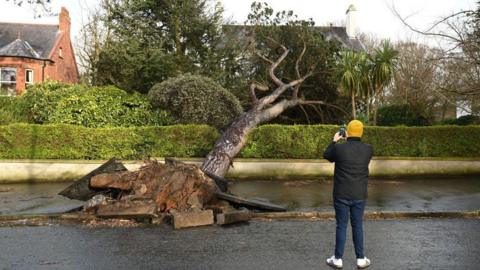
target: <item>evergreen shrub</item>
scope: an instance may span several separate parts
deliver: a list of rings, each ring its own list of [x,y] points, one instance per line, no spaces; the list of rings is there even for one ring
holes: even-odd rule
[[[207,124],[220,129],[228,125],[232,120],[243,112],[243,110],[238,99],[233,94],[211,79],[206,77],[188,74],[186,74],[166,80],[153,86],[148,93],[151,103],[155,107],[165,108],[169,111],[179,124]]]
[[[107,127],[130,126],[165,125],[172,123],[172,119],[165,110],[157,109],[153,109],[145,96],[137,93],[130,94],[123,90],[112,86],[102,87],[89,87],[79,84],[69,84],[53,81],[47,81],[47,82],[29,87],[23,95],[19,97],[15,97],[15,107],[17,107],[18,115],[22,115],[26,116],[26,122],[40,124],[66,124],[79,125],[87,127]]]
[[[147,157],[205,157],[212,148],[216,139],[220,136],[215,128],[204,125],[183,125],[139,127],[88,128],[79,126],[61,124],[56,125],[12,124],[0,126],[0,159],[108,159],[114,156],[121,159],[141,159]],[[374,156],[425,157],[480,157],[480,126],[434,126],[430,127],[366,127],[362,140],[374,146]],[[331,125],[264,125],[253,130],[249,135],[245,146],[238,157],[250,158],[291,159],[321,159],[325,148],[331,142],[333,135],[340,127]]]

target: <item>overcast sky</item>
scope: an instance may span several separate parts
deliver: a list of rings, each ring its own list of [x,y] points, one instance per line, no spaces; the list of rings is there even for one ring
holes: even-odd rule
[[[338,25],[345,22],[345,11],[350,4],[354,4],[357,9],[357,27],[358,31],[374,35],[378,38],[388,38],[394,41],[408,39],[419,39],[412,32],[406,29],[394,15],[391,10],[393,6],[405,17],[409,16],[408,22],[420,29],[426,29],[437,19],[461,10],[474,9],[476,0],[331,0],[327,1],[321,0],[262,0],[268,3],[276,10],[292,10],[302,18],[313,18],[317,25],[327,25],[331,23]],[[77,35],[82,25],[82,20],[87,17],[89,11],[98,5],[99,0],[51,0],[54,11],[59,11],[61,6],[65,6],[70,12],[72,20],[72,39]],[[34,20],[32,10],[27,7],[19,8],[15,7],[11,0],[0,0],[0,21],[15,22],[58,23],[58,18],[45,18]],[[245,22],[252,1],[246,0],[221,0],[226,10],[225,17],[240,23]]]

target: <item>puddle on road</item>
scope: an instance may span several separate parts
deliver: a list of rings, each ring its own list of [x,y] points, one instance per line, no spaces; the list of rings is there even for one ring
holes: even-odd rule
[[[373,211],[453,211],[457,210],[470,211],[480,209],[480,178],[452,178],[448,179],[370,179],[368,188],[369,196],[366,210]],[[253,181],[239,180],[232,183],[229,187],[232,193],[248,198],[265,198],[274,203],[286,206],[289,210],[308,211],[332,211],[332,194],[333,182],[329,180],[314,179],[310,180],[292,180],[283,181]],[[56,194],[72,183],[65,183],[25,184],[10,184],[0,185],[0,215],[43,214],[64,212],[84,204],[80,201],[71,200]]]
[[[8,184],[0,185],[0,215],[13,215],[36,214],[48,214],[64,212],[79,206],[83,205],[83,202],[66,198],[56,194],[72,183],[66,182],[64,183],[25,184]]]
[[[461,210],[468,211],[480,209],[480,178],[453,178],[451,179],[398,179],[392,180],[370,179],[368,189],[369,196],[367,204],[367,210],[374,211],[448,211]],[[230,190],[234,193],[248,198],[253,197],[260,197],[285,206],[290,210],[309,210],[332,211],[332,194],[333,184],[332,180],[309,180],[295,181],[289,180],[287,181],[236,181],[230,185]]]

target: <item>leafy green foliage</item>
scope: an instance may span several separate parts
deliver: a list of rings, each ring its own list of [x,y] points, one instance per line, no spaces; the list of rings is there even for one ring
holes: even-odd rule
[[[353,119],[357,119],[355,96],[359,94],[364,78],[368,78],[368,76],[363,72],[367,71],[367,75],[369,71],[363,68],[367,66],[366,61],[362,59],[367,59],[366,55],[362,53],[363,54],[356,53],[352,51],[346,51],[341,53],[341,60],[339,65],[337,69],[339,80],[340,89],[347,95],[351,97],[352,115]]]
[[[156,83],[176,75],[187,72],[204,75],[217,79],[225,76],[222,63],[226,57],[235,58],[223,35],[221,26],[223,22],[223,8],[217,1],[209,0],[186,0],[182,1],[174,0],[154,1],[132,0],[104,0],[101,5],[103,16],[101,25],[108,33],[101,45],[98,62],[96,58],[90,60],[99,66],[92,69],[98,74],[91,74],[93,83],[101,85],[115,85],[123,89],[145,93]]]
[[[456,119],[456,124],[461,125],[479,125],[480,123],[480,116],[472,115],[465,115]]]
[[[471,138],[480,138],[480,126],[468,126],[464,127],[454,126],[414,127],[379,127],[367,126],[364,132],[363,141],[373,146],[375,156],[431,157],[480,157],[480,140]],[[334,133],[338,131],[339,126],[323,125],[311,125],[307,126],[301,125],[288,126],[274,125],[266,125],[257,128],[250,134],[246,145],[240,155],[246,158],[289,158],[318,159],[323,157],[323,151],[331,141]]]
[[[0,127],[0,159],[108,159],[113,156],[123,159],[140,159],[151,156],[156,157],[166,156],[183,157],[207,155],[218,135],[214,128],[206,126],[191,126],[143,127],[89,128],[64,124],[52,125],[13,124]]]
[[[4,96],[0,96],[0,125],[4,125],[14,123],[18,123],[22,122],[26,123],[28,122],[28,118],[25,112],[25,109],[21,107],[23,104],[18,103],[18,98],[14,97]]]
[[[147,92],[155,82],[162,81],[169,77],[173,76],[177,73],[173,57],[169,55],[160,47],[150,46],[146,46],[134,37],[125,37],[125,38],[106,42],[99,55],[96,65],[96,73],[91,75],[92,84],[97,85],[112,85],[131,91],[139,91],[143,93]]]
[[[275,71],[278,78],[285,82],[290,82],[312,71],[312,75],[303,82],[299,91],[299,97],[308,100],[319,100],[334,104],[338,98],[335,68],[337,64],[336,56],[341,49],[341,44],[334,39],[326,40],[323,35],[322,28],[316,27],[314,21],[310,19],[306,20],[298,18],[293,11],[281,11],[275,12],[267,3],[252,2],[251,9],[246,25],[241,28],[248,36],[247,42],[254,41],[248,45],[252,54],[247,56],[246,69],[249,73],[245,74],[245,83],[257,82],[274,89],[274,85],[269,78],[269,63],[252,52],[256,52],[275,62],[282,53],[281,44],[289,49],[289,54]],[[283,113],[284,118],[276,121],[292,123],[325,122],[334,121],[337,116],[344,113],[335,108],[317,105],[310,105],[294,108]],[[298,68],[299,74],[297,74],[296,65],[299,58]],[[243,86],[244,91],[248,89],[247,85]],[[286,95],[291,95],[291,91],[287,91]],[[258,93],[260,98],[264,93]]]
[[[49,119],[56,111],[58,102],[67,96],[74,95],[79,95],[85,91],[85,86],[78,84],[72,85],[56,81],[47,81],[40,84],[36,84],[28,88],[26,92],[22,96],[18,97],[19,106],[23,108],[31,123],[49,123]]]
[[[172,120],[170,116],[164,111],[159,109],[152,109],[146,97],[137,93],[129,94],[122,90],[112,86],[106,87],[88,87],[81,85],[71,85],[52,81],[45,83],[35,85],[29,88],[25,94],[17,99],[18,106],[23,108],[24,114],[28,115],[30,122],[39,124],[60,123],[79,125],[90,127],[138,126],[157,125],[164,125],[169,124]]]
[[[373,123],[376,124],[376,114],[379,105],[383,100],[384,92],[386,88],[391,82],[398,65],[398,51],[396,51],[388,40],[383,40],[380,47],[374,49],[374,54],[369,54],[362,52],[357,52],[347,51],[340,53],[340,63],[337,69],[337,75],[340,87],[343,91],[350,96],[353,118],[357,119],[357,113],[356,109],[357,103],[355,97],[360,95],[361,107],[360,115],[365,115],[366,119],[366,123],[370,123],[370,113],[373,108],[375,114]]]
[[[196,75],[188,74],[173,78],[155,85],[150,91],[148,95],[151,102],[154,107],[167,108],[172,115],[174,116],[178,123],[186,124],[190,123],[195,124],[208,124],[215,127],[220,128],[224,127],[228,124],[237,116],[243,112],[242,108],[237,98],[231,93],[209,78]]]
[[[383,126],[392,126],[401,125],[412,126],[416,126],[429,125],[428,120],[415,110],[415,107],[413,107],[408,104],[395,104],[386,106],[380,108],[378,112],[378,125]]]
[[[480,125],[480,116],[472,115],[463,115],[456,119],[445,119],[438,124],[442,125]]]
[[[12,124],[0,126],[0,159],[107,159],[113,156],[122,159],[141,159],[147,157],[203,157],[210,151],[220,134],[214,128],[204,125],[183,125],[156,127],[136,127],[90,128],[63,124],[55,125]],[[362,140],[372,145],[376,156],[431,157],[480,157],[480,133],[480,126],[445,126],[423,127],[376,127],[366,126]],[[324,150],[331,141],[333,135],[340,127],[332,125],[265,125],[255,129],[249,134],[247,142],[239,157],[250,158],[275,158],[321,159]]]
[[[293,125],[289,126],[283,125],[263,125],[253,130],[248,136],[247,143],[240,154],[243,158],[296,158],[300,159],[319,158],[323,158],[323,152],[332,139],[334,133],[338,131],[338,127],[331,125]]]

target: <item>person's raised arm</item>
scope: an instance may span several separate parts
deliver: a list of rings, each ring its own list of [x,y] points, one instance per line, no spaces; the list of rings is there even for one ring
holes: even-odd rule
[[[338,131],[334,136],[333,141],[329,144],[324,152],[323,157],[329,161],[331,162],[335,162],[335,145],[342,137]]]

